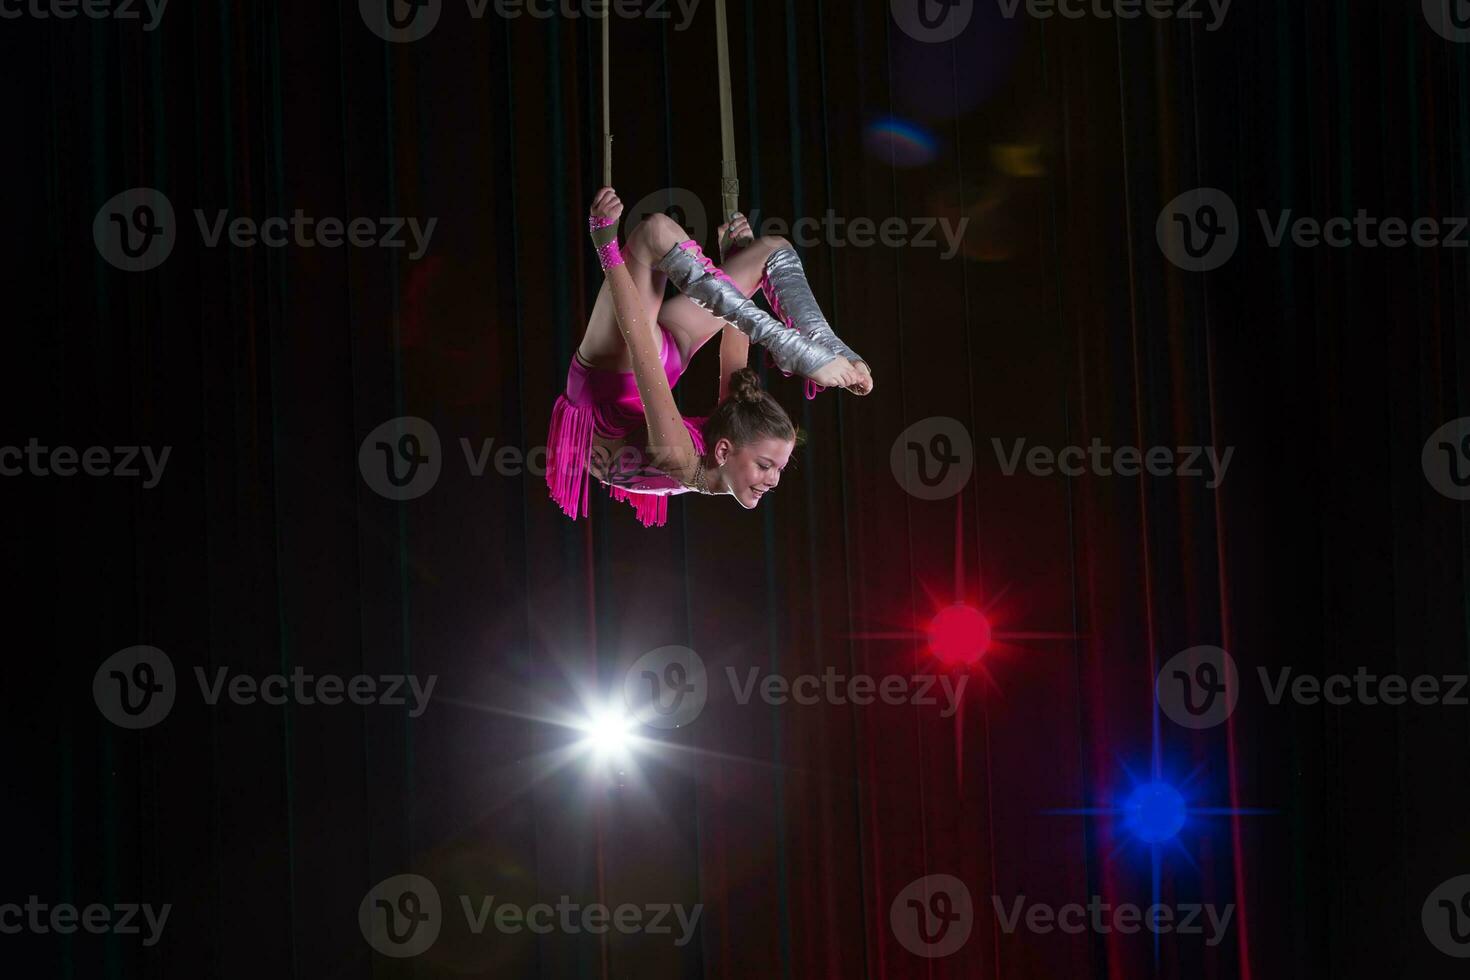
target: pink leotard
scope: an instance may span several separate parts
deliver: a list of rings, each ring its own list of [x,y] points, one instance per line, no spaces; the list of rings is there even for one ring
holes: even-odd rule
[[[569,369],[566,390],[554,404],[548,440],[547,481],[551,497],[570,518],[577,519],[590,513],[590,457],[594,435],[625,440],[641,454],[647,447],[646,422],[634,374],[592,369],[574,357]],[[661,526],[667,523],[667,497],[691,491],[674,478],[645,464],[615,473],[613,481],[604,481],[612,498],[631,504],[643,526]],[[685,370],[678,347],[670,332],[660,327],[663,337],[662,364],[671,389]],[[706,451],[703,433],[704,418],[683,419],[698,453]]]

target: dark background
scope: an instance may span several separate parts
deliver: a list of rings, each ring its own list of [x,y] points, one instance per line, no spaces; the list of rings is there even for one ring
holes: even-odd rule
[[[1470,169],[1470,51],[1431,32],[1416,2],[1236,2],[1220,31],[1177,21],[1003,21],[987,2],[954,44],[917,44],[876,0],[731,1],[742,203],[766,216],[972,217],[963,255],[877,245],[804,249],[817,293],[840,332],[874,364],[877,393],[803,400],[796,380],[767,379],[811,436],[776,497],[751,514],[724,500],[678,499],[666,529],[646,530],[600,493],[586,522],[564,519],[537,478],[470,477],[456,442],[539,445],[600,277],[583,233],[586,206],[599,183],[597,24],[585,19],[472,19],[453,1],[428,39],[389,46],[367,30],[353,2],[171,4],[157,32],[112,21],[0,20],[7,80],[9,350],[2,444],[172,446],[164,481],[6,477],[8,776],[12,828],[0,850],[0,901],[173,903],[164,939],[0,936],[0,957],[36,977],[1189,977],[1440,977],[1464,969],[1428,943],[1419,910],[1436,885],[1469,871],[1467,708],[1269,705],[1254,671],[1465,674],[1470,647],[1465,506],[1432,490],[1419,463],[1428,434],[1468,410],[1465,251],[1268,248],[1253,214],[1464,216]],[[545,762],[576,735],[551,723],[655,646],[689,644],[716,671],[909,673],[931,668],[923,624],[956,600],[987,606],[998,631],[1068,634],[1009,643],[986,658],[956,719],[922,707],[742,707],[725,691],[624,782]],[[712,0],[686,32],[650,20],[614,20],[615,183],[628,203],[664,187],[690,188],[717,212],[719,152]],[[477,896],[703,904],[698,938],[455,935],[414,961],[374,955],[357,928],[357,905],[376,881],[411,870]],[[206,707],[187,687],[167,721],[142,733],[115,729],[92,703],[92,674],[117,649],[157,645],[180,669],[437,674],[435,702],[421,719],[383,707]],[[1225,944],[1190,937],[1004,934],[988,899],[1153,901],[1236,904]],[[243,215],[438,216],[430,253],[418,263],[387,249],[203,248],[193,208]],[[1235,447],[1220,490],[1190,479],[1004,476],[989,440],[1084,446],[1095,436],[1110,445]],[[1169,656],[1201,643],[1230,649],[1247,680],[1230,725],[1194,734],[1158,716],[1152,678]],[[163,190],[182,217],[178,248],[160,269],[129,275],[101,260],[90,232],[102,203],[136,185]],[[371,492],[356,464],[365,435],[400,414],[429,419],[445,440],[445,473],[429,495],[400,505]],[[976,474],[961,496],[932,503],[907,494],[889,469],[889,449],[904,427],[934,415],[961,419],[976,440]],[[1161,207],[1198,185],[1227,191],[1247,226],[1235,258],[1207,275],[1177,270],[1154,242]],[[942,872],[965,880],[976,903],[975,932],[959,954],[927,961],[902,948],[889,925],[889,903],[913,879]],[[1201,807],[1271,811],[1197,817],[1155,859],[1113,820],[1047,811],[1112,805],[1155,761]],[[864,141],[865,127],[888,113],[926,125],[937,139],[930,163],[898,168]],[[717,372],[711,347],[679,388],[690,413],[713,407]],[[1034,174],[1008,174],[1006,146],[1033,147]]]

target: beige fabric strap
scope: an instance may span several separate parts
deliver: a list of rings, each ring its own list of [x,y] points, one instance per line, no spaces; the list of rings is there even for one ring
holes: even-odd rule
[[[722,157],[721,180],[722,209],[725,222],[729,222],[739,208],[739,182],[736,158],[731,74],[729,52],[726,0],[716,0],[718,63],[722,133]]]
[[[612,18],[610,7],[605,14],[602,27],[603,109],[604,158],[603,177],[603,186],[612,187],[612,143],[610,103],[610,26]]]

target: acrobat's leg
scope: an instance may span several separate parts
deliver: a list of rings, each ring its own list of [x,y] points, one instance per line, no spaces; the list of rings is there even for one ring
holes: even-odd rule
[[[769,253],[765,260],[765,267],[761,287],[775,315],[789,326],[814,342],[848,359],[865,375],[865,384],[853,388],[854,393],[867,394],[872,390],[871,372],[863,358],[844,343],[831,327],[819,306],[809,284],[801,261],[795,250],[788,244]]]
[[[667,278],[665,273],[656,268],[659,258],[684,237],[682,228],[665,214],[654,214],[642,221],[621,249],[627,269],[635,284],[651,321],[659,322]],[[578,351],[583,362],[593,368],[632,373],[632,362],[622,335],[618,327],[609,286],[605,281],[600,290]]]
[[[694,241],[681,241],[659,260],[658,266],[685,297],[723,322],[731,324],[747,336],[751,342],[766,347],[780,369],[789,374],[798,374],[823,386],[846,386],[860,381],[862,376],[847,360],[788,328],[758,307],[731,274],[715,265]],[[741,254],[730,260],[746,278],[746,286],[753,293],[752,260],[741,263]],[[684,319],[675,312],[662,318],[676,324]]]
[[[703,308],[687,296],[681,294],[666,301],[661,312],[659,321],[677,340],[688,364],[688,359],[727,325],[726,321]],[[723,270],[743,296],[752,298],[760,288],[768,255],[790,244],[782,237],[764,237],[755,240],[739,252],[726,260]]]

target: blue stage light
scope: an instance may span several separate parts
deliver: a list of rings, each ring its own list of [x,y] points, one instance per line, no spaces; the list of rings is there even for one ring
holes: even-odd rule
[[[1173,787],[1163,782],[1153,782],[1139,785],[1128,797],[1123,806],[1124,825],[1140,839],[1151,844],[1163,843],[1174,838],[1184,826],[1187,818],[1187,809],[1183,796]]]

